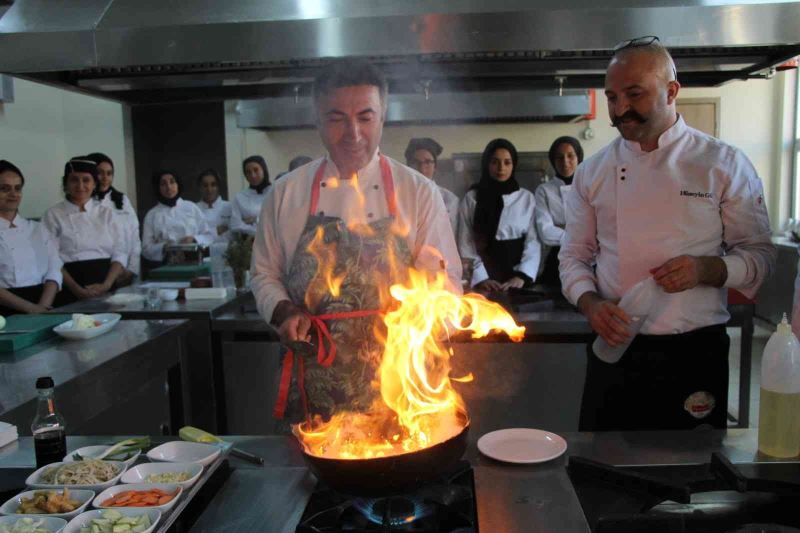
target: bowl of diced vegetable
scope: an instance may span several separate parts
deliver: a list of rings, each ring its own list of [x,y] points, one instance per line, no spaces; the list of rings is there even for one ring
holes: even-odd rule
[[[161,512],[154,509],[105,509],[85,512],[72,519],[62,533],[149,533],[153,531],[161,517]]]
[[[177,484],[171,483],[141,483],[137,484],[123,484],[111,487],[102,492],[94,500],[92,505],[96,508],[127,508],[140,507],[158,510],[164,512],[172,508],[178,500],[184,489]]]
[[[57,533],[63,531],[68,522],[61,518],[52,517],[10,516],[2,516],[0,519],[0,533]]]
[[[83,512],[95,496],[95,492],[91,490],[76,490],[66,488],[62,489],[25,491],[6,501],[0,508],[0,514],[7,515],[27,515],[48,516],[69,519],[74,517]]]
[[[150,446],[150,437],[138,437],[124,440],[112,445],[103,445],[85,446],[67,454],[63,460],[65,463],[88,459],[103,459],[123,462],[128,468],[135,462],[143,450]]]
[[[127,471],[121,478],[121,482],[126,484],[139,483],[174,483],[186,489],[195,483],[200,476],[203,470],[203,466],[198,463],[145,463],[136,466]]]

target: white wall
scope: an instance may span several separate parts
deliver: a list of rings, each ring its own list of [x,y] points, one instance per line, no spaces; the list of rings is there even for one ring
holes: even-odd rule
[[[115,163],[115,188],[128,193],[128,176],[132,175],[132,153],[129,146],[127,151],[123,122],[123,105],[101,99],[83,95],[16,78],[14,82],[14,102],[0,105],[0,158],[9,160],[20,168],[26,178],[21,214],[27,217],[40,217],[48,207],[63,199],[61,184],[64,164],[70,157],[99,151],[108,155]],[[130,189],[136,191],[132,179]]]
[[[788,216],[786,209],[781,207],[781,182],[788,179],[788,174],[781,161],[783,132],[780,118],[785,108],[785,88],[791,84],[794,74],[780,73],[772,80],[756,80],[731,82],[719,88],[683,89],[678,97],[687,98],[720,98],[720,138],[740,148],[749,156],[764,182],[768,208],[775,228],[779,226],[781,217]],[[496,137],[507,137],[521,151],[546,151],[553,139],[561,135],[571,135],[581,139],[586,156],[590,156],[616,137],[618,132],[610,126],[602,93],[598,91],[598,116],[596,120],[571,124],[550,123],[522,124],[493,124],[430,126],[392,126],[385,128],[381,148],[384,153],[401,161],[409,138],[417,136],[433,137],[445,147],[441,158],[449,158],[453,152],[481,152],[488,141]],[[296,130],[264,133],[256,130],[243,130],[236,127],[235,107],[230,103],[226,108],[226,129],[229,191],[231,196],[245,185],[240,166],[242,158],[255,153],[262,155],[267,159],[272,177],[286,169],[290,160],[300,154],[318,157],[325,153],[315,130]],[[580,134],[589,124],[596,134],[592,140],[583,140]]]

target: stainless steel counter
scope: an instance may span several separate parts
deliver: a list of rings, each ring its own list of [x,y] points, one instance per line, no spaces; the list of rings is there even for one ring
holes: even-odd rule
[[[757,454],[757,430],[648,432],[562,433],[569,445],[567,455],[547,463],[527,466],[503,464],[481,456],[476,448],[477,434],[471,434],[467,457],[474,467],[480,531],[486,532],[589,533],[589,528],[564,467],[568,455],[577,455],[615,465],[646,465],[695,464],[707,462],[714,451],[720,451],[734,463],[774,462],[779,461]],[[265,458],[265,467],[258,467],[232,458],[233,473],[195,524],[192,532],[216,532],[252,531],[289,533],[293,532],[314,486],[314,479],[305,467],[296,442],[291,437],[258,437],[238,436],[229,438],[241,448]],[[0,450],[0,467],[33,467],[32,439],[23,439]],[[69,438],[69,449],[106,440],[95,438]]]
[[[16,352],[0,355],[0,419],[17,424],[20,432],[27,435],[35,408],[36,393],[35,382],[38,377],[47,375],[52,377],[56,385],[56,394],[59,408],[72,429],[101,431],[97,426],[84,426],[92,419],[113,405],[126,402],[148,383],[161,376],[160,386],[163,391],[167,373],[178,368],[183,336],[189,327],[186,320],[154,321],[120,321],[112,331],[92,339],[73,341],[57,337]],[[178,373],[172,394],[181,394],[180,374]],[[182,404],[182,397],[178,396],[169,400]],[[158,399],[166,410],[171,406]],[[173,405],[177,410],[183,406]]]

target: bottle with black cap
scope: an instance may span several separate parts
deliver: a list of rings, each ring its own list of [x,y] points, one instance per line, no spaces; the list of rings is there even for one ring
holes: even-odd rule
[[[38,394],[38,401],[37,412],[32,424],[31,428],[34,439],[36,462],[37,468],[56,462],[62,461],[67,452],[66,445],[66,439],[65,422],[62,416],[57,412],[54,399],[54,380],[50,377],[39,377],[36,382],[36,386]]]

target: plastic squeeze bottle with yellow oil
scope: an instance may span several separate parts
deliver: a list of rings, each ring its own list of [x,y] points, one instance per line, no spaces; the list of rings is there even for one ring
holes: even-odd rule
[[[792,332],[785,313],[781,322],[769,339],[763,353],[761,368],[761,387],[759,425],[759,451],[770,456],[784,458],[800,455],[800,344]]]

